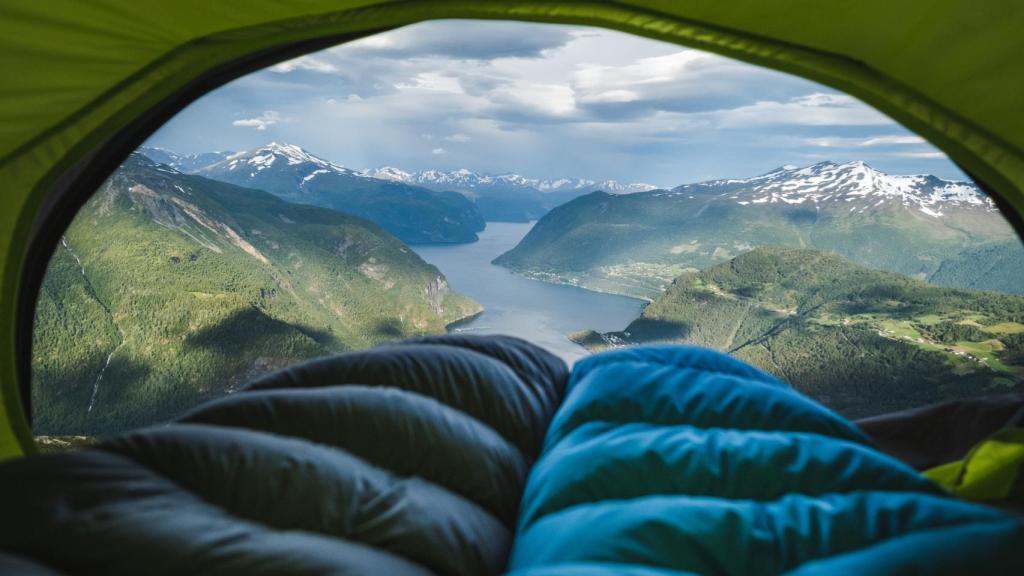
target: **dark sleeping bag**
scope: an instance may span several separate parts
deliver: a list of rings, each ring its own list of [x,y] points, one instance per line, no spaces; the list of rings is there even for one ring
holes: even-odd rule
[[[39,574],[57,573],[198,575],[203,574],[373,574],[388,575],[441,574],[475,576],[501,573],[506,565],[525,478],[540,449],[548,423],[561,398],[568,372],[562,360],[524,341],[507,337],[438,336],[312,361],[266,376],[241,392],[203,406],[174,423],[125,434],[89,449],[0,463],[0,567],[36,565]]]
[[[248,574],[489,575],[511,569],[516,576],[739,574],[1024,574],[1024,531],[1020,518],[954,499],[909,467],[875,449],[857,427],[757,369],[712,351],[679,347],[650,347],[613,351],[578,362],[569,381],[565,364],[545,351],[515,338],[443,336],[310,361],[263,378],[244,391],[200,407],[177,422],[126,434],[89,449],[0,463],[0,571],[31,574]]]
[[[532,470],[521,507],[518,533],[510,566],[515,576],[639,575],[656,576],[691,574],[740,575],[1024,574],[1024,521],[997,510],[956,500],[907,465],[874,449],[859,428],[765,373],[723,354],[704,349],[667,346],[624,349],[586,358],[574,366],[565,400],[551,423],[542,455]]]

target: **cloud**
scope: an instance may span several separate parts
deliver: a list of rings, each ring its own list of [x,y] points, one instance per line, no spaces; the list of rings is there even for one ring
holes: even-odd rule
[[[642,58],[624,65],[616,66],[593,64],[582,64],[572,76],[573,86],[581,95],[581,102],[632,102],[642,98],[654,96],[652,88],[668,88],[677,86],[701,74],[702,69],[715,68],[722,64],[728,65],[729,61],[712,55],[692,50],[685,50],[661,56]]]
[[[280,63],[269,68],[269,71],[280,74],[286,74],[298,70],[302,70],[323,73],[332,73],[338,70],[334,64],[312,56],[307,55]]]
[[[506,22],[430,21],[391,31],[292,60],[233,82],[194,104],[175,121],[182,128],[164,130],[160,146],[182,150],[242,149],[262,144],[267,134],[314,149],[342,164],[365,166],[396,165],[408,170],[469,168],[494,173],[512,171],[550,178],[571,175],[676,184],[706,177],[731,177],[755,174],[786,163],[801,164],[809,153],[835,160],[870,160],[876,167],[908,173],[930,172],[955,177],[955,168],[935,161],[941,154],[867,105],[813,82],[695,50],[602,29]]]
[[[915,145],[925,144],[926,140],[916,135],[881,135],[882,136],[859,137],[822,137],[804,138],[800,142],[813,146],[831,148],[873,147],[888,146]]]
[[[898,145],[912,144],[922,144],[926,142],[924,138],[913,135],[888,135],[886,136],[878,136],[869,138],[857,145],[862,146]]]
[[[754,104],[715,112],[708,116],[719,126],[733,128],[786,125],[826,126],[850,126],[895,124],[891,119],[848,95],[822,92],[817,92],[781,101],[759,101]]]
[[[946,159],[947,155],[941,151],[935,150],[930,151],[921,151],[897,152],[890,154],[892,156],[905,158],[926,159]]]
[[[580,64],[571,76],[571,85],[577,95],[577,101],[591,119],[629,119],[651,114],[658,111],[685,112],[711,111],[753,104],[760,100],[786,99],[808,93],[814,88],[803,81],[784,77],[719,56],[694,50],[677,50],[671,53],[634,59],[613,65],[588,63]]]
[[[501,86],[514,82],[507,74],[503,75],[492,69],[478,69],[474,70],[465,70],[457,76],[464,93],[475,96],[483,96]]]
[[[444,92],[455,94],[463,94],[464,92],[458,78],[443,73],[431,71],[419,73],[413,78],[408,81],[401,82],[394,84],[394,88],[400,91],[421,91]]]
[[[374,57],[396,59],[434,57],[441,57],[459,60],[491,60],[501,58],[540,58],[550,51],[564,46],[575,38],[573,33],[565,27],[537,25],[525,34],[522,25],[514,22],[464,21],[450,20],[410,26],[388,33],[354,41],[333,50],[340,54],[357,54]]]
[[[277,111],[271,110],[263,112],[260,116],[252,118],[235,120],[231,124],[236,127],[250,127],[254,128],[258,131],[265,131],[268,127],[278,123],[283,119]]]
[[[556,84],[539,84],[519,82],[501,86],[490,92],[488,96],[492,104],[514,111],[521,112],[526,114],[537,113],[547,116],[568,116],[576,111],[576,100],[573,90],[568,86]]]

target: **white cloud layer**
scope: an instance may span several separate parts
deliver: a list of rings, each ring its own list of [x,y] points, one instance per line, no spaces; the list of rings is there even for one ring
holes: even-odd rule
[[[823,137],[805,138],[803,141],[810,145],[827,148],[873,147],[912,145],[921,145],[927,143],[924,139],[915,135],[878,135],[880,136],[856,137]]]
[[[269,71],[281,74],[284,74],[298,70],[302,70],[323,73],[332,73],[337,71],[337,67],[333,64],[324,60],[309,56],[303,56],[298,58],[280,63],[269,68]]]
[[[869,126],[893,124],[892,120],[848,95],[819,92],[795,97],[785,101],[758,101],[753,104],[714,112],[709,115],[721,126],[733,128],[783,125],[834,126]]]
[[[254,128],[258,131],[264,131],[269,127],[281,121],[281,116],[277,111],[271,110],[263,112],[260,116],[252,118],[235,120],[231,124],[236,127],[250,127]]]
[[[394,165],[413,170],[469,168],[494,173],[514,171],[542,177],[579,176],[653,182],[668,186],[704,178],[747,176],[824,154],[837,161],[864,159],[892,172],[934,172],[943,177],[963,177],[941,153],[884,115],[849,96],[811,82],[711,54],[606,30],[509,22],[434,21],[410,26],[284,62],[235,82],[199,101],[160,133],[160,145],[185,151],[244,148],[259,145],[273,126],[274,138],[302,145],[343,164],[366,166]],[[225,131],[223,117],[238,118],[231,125],[253,129]],[[431,140],[431,146],[411,145]]]

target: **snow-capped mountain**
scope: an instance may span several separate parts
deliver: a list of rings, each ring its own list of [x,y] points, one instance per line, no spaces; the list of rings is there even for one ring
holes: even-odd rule
[[[233,153],[217,163],[203,168],[202,172],[233,172],[237,170],[243,172],[247,170],[255,174],[276,166],[278,170],[285,168],[291,171],[305,171],[300,183],[308,182],[319,175],[328,173],[345,174],[360,177],[358,173],[345,167],[311,154],[297,145],[272,142],[259,148]]]
[[[372,178],[315,155],[294,144],[272,142],[261,147],[232,154],[217,163],[205,167],[195,173],[209,178],[269,192],[290,201],[320,206],[351,214],[375,222],[407,243],[432,243],[472,242],[477,239],[476,233],[484,228],[485,223],[474,203],[458,193],[442,193],[409,184]]]
[[[141,147],[138,152],[156,161],[186,173],[197,174],[246,186],[267,190],[296,201],[303,201],[297,194],[316,188],[320,192],[328,184],[348,190],[359,189],[366,191],[399,186],[406,186],[426,191],[459,193],[475,204],[478,212],[486,221],[526,222],[538,219],[554,207],[596,190],[622,194],[655,190],[655,186],[642,183],[621,183],[615,180],[597,181],[583,178],[537,179],[515,174],[487,175],[465,169],[446,172],[438,170],[410,172],[389,166],[358,172],[317,156],[294,144],[272,142],[258,148],[236,152],[215,152],[191,155],[182,155],[159,147]],[[345,184],[338,186],[338,178],[346,180]]]
[[[825,162],[801,168],[786,166],[752,178],[714,180],[663,190],[624,195],[596,192],[573,200],[542,217],[515,248],[496,258],[495,263],[518,271],[598,289],[651,297],[666,289],[681,269],[705,269],[761,246],[787,247],[833,252],[869,268],[894,272],[951,286],[1018,291],[1020,273],[1011,273],[1022,259],[1022,246],[1015,233],[990,200],[972,183],[943,180],[934,176],[890,176],[859,162]]]
[[[628,193],[649,191],[658,188],[654,185],[643,183],[621,183],[615,180],[600,181],[583,178],[538,179],[512,173],[497,175],[482,174],[464,168],[452,171],[428,170],[416,172],[409,172],[394,167],[387,166],[366,171],[367,176],[418,185],[434,189],[441,189],[471,191],[496,188],[511,189],[517,188],[534,190],[544,193],[574,191],[588,192],[599,190],[614,193]]]
[[[801,168],[785,166],[754,178],[716,180],[680,186],[665,194],[716,194],[725,196],[744,206],[762,204],[782,203],[796,205],[803,204],[819,206],[829,203],[848,203],[850,212],[864,212],[874,208],[899,205],[915,209],[931,217],[940,217],[950,208],[972,208],[995,211],[995,204],[972,182],[946,180],[930,175],[889,175],[875,169],[861,161],[838,164],[827,161]]]
[[[159,147],[143,146],[136,151],[160,164],[164,164],[184,173],[193,173],[205,167],[221,161],[230,156],[233,152],[221,151],[193,154],[181,154]]]
[[[389,166],[362,172],[367,176],[379,179],[419,186],[437,191],[454,191],[462,193],[474,200],[487,221],[526,222],[538,219],[555,207],[585,194],[598,190],[620,194],[649,191],[657,188],[653,185],[640,183],[622,183],[612,180],[598,181],[581,178],[566,178],[550,180],[532,178],[512,173],[497,175],[484,174],[465,169],[451,171],[431,170],[412,172]]]
[[[537,180],[536,187],[543,192],[556,192],[568,190],[602,190],[610,193],[625,194],[655,190],[657,186],[646,183],[624,183],[614,180],[597,181],[583,178],[563,178],[551,180]]]

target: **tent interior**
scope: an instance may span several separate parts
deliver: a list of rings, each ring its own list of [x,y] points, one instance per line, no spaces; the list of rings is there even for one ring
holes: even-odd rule
[[[0,534],[0,573],[213,573],[571,574],[1016,572],[1024,566],[1024,335],[1024,69],[1019,60],[1024,8],[1011,2],[856,3],[774,2],[335,0],[142,4],[57,1],[0,5],[0,124],[0,203],[0,489],[5,516]],[[519,85],[514,80],[575,41],[608,58],[568,57]],[[687,132],[692,168],[643,173],[684,149],[655,149]],[[726,149],[693,134],[730,133],[733,163],[706,160]],[[603,156],[601,145],[634,137],[632,156]],[[194,136],[218,121],[234,135],[221,142]],[[743,170],[789,154],[803,164]],[[738,85],[748,92],[725,113],[717,107]],[[369,100],[404,93],[406,99],[375,111]],[[307,97],[308,118],[282,100]],[[310,142],[290,139],[299,124],[310,126]],[[757,132],[736,128],[757,113]],[[401,133],[399,115],[419,113]]]

